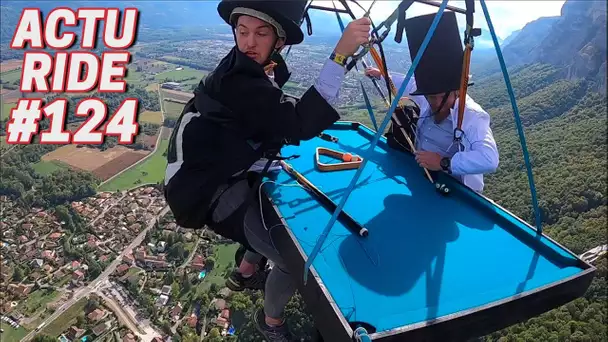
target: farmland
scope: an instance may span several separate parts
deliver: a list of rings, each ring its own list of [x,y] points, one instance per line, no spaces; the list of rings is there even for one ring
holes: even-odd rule
[[[13,70],[20,69],[22,64],[22,61],[17,59],[14,59],[10,60],[4,61],[0,63],[0,73],[8,72]]]
[[[68,169],[70,168],[70,166],[58,160],[42,161],[42,160],[32,165],[32,166],[37,173],[41,175],[46,175],[51,174],[56,171]]]
[[[184,107],[183,103],[176,102],[168,100],[165,100],[161,103],[163,103],[163,109],[167,117],[168,118],[172,118],[177,119],[180,115]]]
[[[132,164],[145,156],[148,153],[144,151],[137,151],[121,146],[116,146],[104,151],[94,148],[83,146],[79,147],[76,145],[65,145],[41,157],[43,162],[59,161],[75,169],[89,171],[93,173],[102,179],[106,179],[117,173],[127,166]],[[49,168],[48,166],[39,166],[40,169],[45,170]],[[117,168],[116,163],[121,166]]]
[[[192,92],[179,91],[167,89],[161,89],[163,99],[168,100],[173,99],[178,101],[175,102],[186,102],[188,101],[194,96]]]
[[[162,116],[161,112],[157,111],[143,111],[145,112],[140,113],[138,118],[138,122],[141,123],[151,123],[159,125],[162,125]]]
[[[164,155],[168,147],[169,142],[168,139],[161,139],[159,146],[155,153],[146,160],[126,171],[120,175],[99,187],[98,191],[112,191],[129,189],[141,184],[162,182],[164,175],[167,162]],[[164,138],[169,134],[169,130],[163,129],[163,133],[162,138]]]

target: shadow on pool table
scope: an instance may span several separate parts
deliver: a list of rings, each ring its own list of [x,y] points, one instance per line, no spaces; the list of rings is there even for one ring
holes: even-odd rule
[[[398,297],[411,290],[422,275],[426,277],[426,305],[429,309],[428,320],[438,317],[436,310],[439,306],[439,294],[441,287],[447,244],[457,240],[460,232],[453,216],[444,213],[454,208],[429,208],[428,202],[416,201],[414,197],[403,195],[390,195],[384,199],[385,209],[364,225],[370,230],[370,235],[364,240],[352,235],[343,240],[339,248],[340,257],[344,268],[353,280],[372,291],[385,296]],[[492,229],[494,225],[480,226],[479,220],[472,219],[468,222],[467,214],[458,218],[458,223],[475,229],[488,230]],[[401,222],[395,222],[396,216],[400,212],[404,213]],[[416,213],[415,217],[405,216],[404,207],[410,213]],[[431,267],[435,260],[435,268]]]

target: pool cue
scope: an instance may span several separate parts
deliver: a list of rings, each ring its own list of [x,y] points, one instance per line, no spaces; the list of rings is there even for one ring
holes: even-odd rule
[[[291,166],[283,161],[281,161],[282,168],[293,177],[314,195],[318,198],[320,202],[326,206],[330,210],[334,211],[337,209],[337,205],[331,199]],[[369,232],[367,229],[357,222],[348,214],[343,209],[339,214],[339,218],[343,220],[349,230],[355,234],[362,237],[367,237]]]
[[[374,47],[369,50],[371,55],[382,74],[388,81],[393,96],[397,95],[397,91],[395,86],[392,80],[389,76],[384,74],[384,67],[381,59]],[[396,123],[399,127],[401,132],[405,138],[411,149],[414,154],[417,152],[413,143],[405,131],[397,116],[393,114],[392,118]],[[386,106],[390,108],[390,104],[388,100],[379,86],[374,79],[370,77],[374,85],[379,92],[381,96],[384,101]],[[435,183],[432,177],[427,169],[423,167],[425,173],[427,177],[431,183]],[[368,68],[367,64],[363,58],[360,59],[364,68]]]

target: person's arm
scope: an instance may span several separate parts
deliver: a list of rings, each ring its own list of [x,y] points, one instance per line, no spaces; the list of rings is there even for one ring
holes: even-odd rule
[[[470,142],[472,148],[468,151],[459,152],[454,155],[451,160],[451,166],[452,174],[456,175],[475,174],[485,174],[495,172],[498,167],[499,161],[499,155],[497,147],[490,125],[490,120],[489,115],[476,115],[476,113],[465,113],[465,115],[470,115],[475,116],[475,129],[469,132],[470,136],[465,136],[463,143]]]
[[[328,59],[325,63],[319,75],[315,81],[314,86],[315,88],[328,103],[333,106],[339,97],[340,88],[345,77],[345,70],[343,66],[333,61]]]
[[[245,83],[233,82],[228,83],[225,78],[222,82],[235,93],[240,95],[241,100],[231,102],[229,106],[234,111],[241,114],[245,124],[249,131],[255,132],[269,139],[285,139],[294,141],[311,139],[326,129],[340,118],[339,114],[325,99],[315,86],[311,86],[299,100],[287,96],[279,89],[266,80],[260,79]]]

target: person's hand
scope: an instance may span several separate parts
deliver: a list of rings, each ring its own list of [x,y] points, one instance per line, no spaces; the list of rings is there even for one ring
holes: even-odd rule
[[[371,67],[369,67],[365,69],[365,76],[372,77],[378,79],[380,79],[382,75],[381,71],[379,69]]]
[[[416,155],[415,159],[420,166],[432,171],[438,171],[442,170],[440,163],[442,158],[439,154],[432,152],[422,151],[418,151],[414,154]]]
[[[353,21],[348,24],[335,48],[335,52],[346,57],[352,56],[362,44],[369,42],[370,38],[371,21],[367,16]]]

